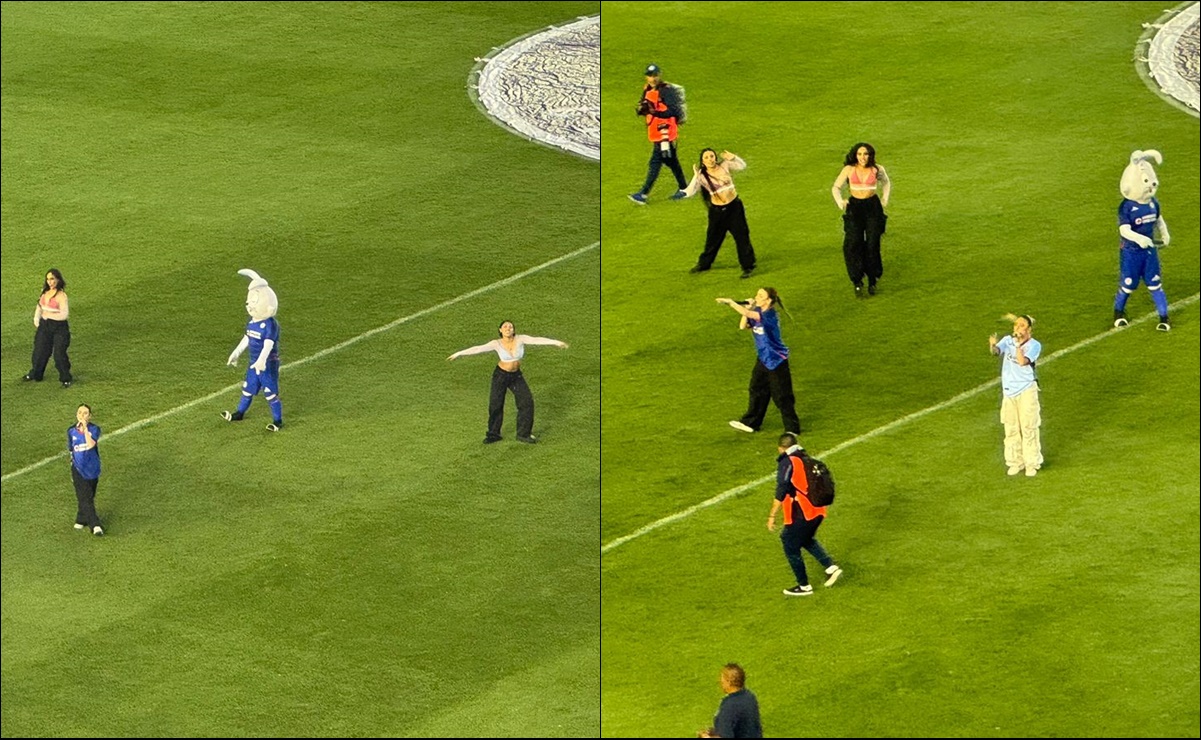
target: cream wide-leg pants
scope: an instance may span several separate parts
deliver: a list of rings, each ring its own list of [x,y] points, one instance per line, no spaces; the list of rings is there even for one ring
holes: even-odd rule
[[[1000,419],[1005,428],[1004,449],[1006,465],[1010,467],[1020,467],[1037,470],[1043,463],[1040,439],[1041,412],[1039,400],[1039,390],[1037,384],[1033,384],[1015,397],[1003,396],[1000,414]]]

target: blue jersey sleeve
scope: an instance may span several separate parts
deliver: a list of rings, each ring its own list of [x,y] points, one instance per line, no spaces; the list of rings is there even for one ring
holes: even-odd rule
[[[1119,227],[1123,225],[1132,225],[1132,218],[1131,213],[1136,203],[1133,201],[1125,198],[1120,205],[1118,211],[1118,221]]]
[[[1024,345],[1024,356],[1032,363],[1037,361],[1041,353],[1041,343],[1032,338]]]
[[[264,340],[269,339],[275,343],[278,343],[279,335],[279,324],[274,318],[270,318],[266,323],[266,327],[263,329],[262,336]]]

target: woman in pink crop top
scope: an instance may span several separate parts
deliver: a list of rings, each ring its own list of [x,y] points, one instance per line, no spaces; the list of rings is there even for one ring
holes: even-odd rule
[[[553,339],[516,334],[514,324],[510,321],[503,321],[498,330],[499,339],[459,351],[447,357],[452,361],[461,356],[480,354],[495,351],[498,356],[498,364],[493,373],[490,396],[488,430],[483,443],[492,443],[502,439],[501,432],[506,392],[512,390],[517,408],[517,440],[531,445],[538,440],[532,436],[534,404],[531,392],[520,369],[526,345],[549,345],[567,349],[568,343]]]
[[[719,158],[715,150],[707,148],[701,152],[699,165],[694,165],[694,177],[682,192],[684,197],[690,197],[698,192],[702,193],[708,207],[708,226],[705,246],[695,266],[689,272],[698,273],[710,270],[728,232],[733,235],[742,272],[741,278],[749,278],[756,266],[756,256],[751,242],[743,203],[738,196],[730,172],[746,169],[746,163],[738,156],[728,151],[723,151]]]
[[[866,275],[869,281],[867,293],[874,296],[877,291],[877,283],[883,272],[880,249],[880,240],[885,231],[887,217],[883,210],[889,203],[891,184],[885,169],[875,161],[875,148],[867,143],[857,143],[847,154],[844,165],[832,188],[835,202],[844,213],[844,257],[849,278],[853,284],[856,297],[864,297],[862,281]],[[844,185],[848,186],[850,197],[844,200],[842,193]]]
[[[67,352],[71,339],[68,321],[69,307],[65,280],[59,270],[53,268],[47,272],[40,298],[34,312],[33,322],[36,328],[31,370],[23,377],[24,381],[42,382],[47,362],[53,355],[60,382],[64,388],[70,387],[73,381],[70,362]]]

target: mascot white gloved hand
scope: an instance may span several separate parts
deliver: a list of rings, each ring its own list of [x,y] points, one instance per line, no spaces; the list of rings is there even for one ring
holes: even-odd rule
[[[1120,266],[1119,287],[1114,304],[1114,327],[1119,328],[1129,325],[1124,312],[1127,300],[1142,281],[1153,298],[1160,320],[1157,329],[1168,332],[1171,328],[1168,319],[1168,303],[1162,288],[1158,248],[1170,244],[1170,235],[1156,198],[1159,182],[1152,160],[1157,166],[1163,162],[1162,154],[1155,150],[1137,150],[1132,153],[1120,181],[1120,191],[1124,199],[1118,209],[1120,245]]]
[[[257,354],[248,367],[246,379],[242,387],[242,401],[235,412],[223,412],[223,417],[228,421],[240,421],[252,398],[261,390],[270,405],[275,421],[266,428],[271,431],[278,431],[282,426],[282,408],[278,396],[278,379],[279,369],[278,348],[279,326],[275,318],[278,308],[278,298],[266,280],[251,269],[242,269],[237,273],[250,278],[245,306],[250,319],[242,339],[227,359],[227,365],[236,365],[239,357],[249,347],[253,347]]]

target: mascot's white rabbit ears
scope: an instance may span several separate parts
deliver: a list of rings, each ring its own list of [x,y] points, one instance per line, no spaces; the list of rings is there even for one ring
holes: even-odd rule
[[[251,281],[248,287],[246,306],[248,314],[255,320],[262,320],[275,316],[278,309],[278,299],[275,293],[266,280],[251,269],[238,270],[238,274],[248,277]]]
[[[1121,194],[1128,199],[1143,203],[1149,202],[1150,198],[1156,193],[1158,186],[1158,179],[1150,160],[1154,160],[1155,164],[1162,164],[1163,159],[1161,154],[1156,150],[1134,150],[1131,155],[1129,163],[1123,173],[1120,183]]]

